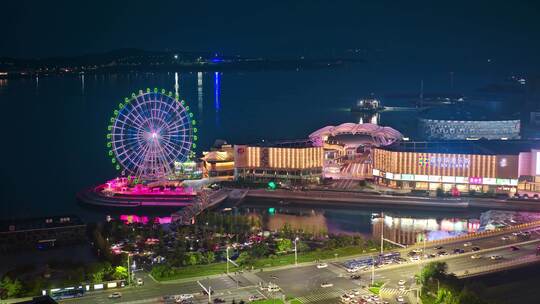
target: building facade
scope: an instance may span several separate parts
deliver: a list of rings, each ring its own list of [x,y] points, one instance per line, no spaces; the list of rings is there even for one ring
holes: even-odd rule
[[[509,139],[519,139],[520,135],[521,125],[520,120],[505,120],[477,121],[455,120],[420,119],[419,119],[419,130],[420,136],[428,140],[454,140],[477,139],[483,138],[492,140]]]
[[[322,173],[324,153],[322,147],[314,147],[308,144],[307,145],[295,146],[284,145],[264,146],[234,145],[234,154],[235,179],[257,181],[280,181],[294,184],[315,183],[320,181]]]
[[[451,191],[455,189],[461,192],[473,191],[502,193],[515,192],[518,183],[519,171],[519,154],[512,155],[453,153],[441,153],[410,151],[395,151],[378,148],[373,150],[373,175],[376,182],[389,187],[402,189],[429,190],[436,190]]]

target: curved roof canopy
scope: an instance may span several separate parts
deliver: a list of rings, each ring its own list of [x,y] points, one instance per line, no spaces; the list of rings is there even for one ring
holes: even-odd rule
[[[403,135],[398,131],[390,127],[383,127],[375,124],[367,123],[360,124],[352,123],[344,123],[337,126],[326,126],[310,134],[309,138],[315,143],[322,145],[324,138],[331,136],[346,134],[354,134],[369,135],[373,139],[373,143],[378,146],[387,146],[403,138]]]

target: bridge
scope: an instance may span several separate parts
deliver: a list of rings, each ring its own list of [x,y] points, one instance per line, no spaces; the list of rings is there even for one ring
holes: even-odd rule
[[[247,195],[248,191],[239,189],[224,189],[226,188],[214,191],[202,190],[192,204],[172,214],[172,221],[181,225],[190,225],[194,223],[195,217],[205,210],[216,206],[227,200],[231,201],[235,205],[243,199]]]

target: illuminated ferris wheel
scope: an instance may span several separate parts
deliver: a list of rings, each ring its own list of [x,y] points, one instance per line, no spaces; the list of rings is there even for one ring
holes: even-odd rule
[[[190,110],[183,100],[179,101],[177,95],[155,88],[152,92],[149,88],[144,93],[141,89],[138,94],[133,93],[130,98],[125,98],[115,111],[108,127],[107,142],[109,156],[116,169],[121,171],[123,175],[130,175],[145,180],[159,179],[170,176],[173,170],[175,162],[185,162],[194,156],[193,149],[196,148],[197,132],[196,123]]]

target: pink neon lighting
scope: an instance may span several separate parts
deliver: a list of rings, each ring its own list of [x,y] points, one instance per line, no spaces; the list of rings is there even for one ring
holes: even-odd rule
[[[126,224],[138,223],[143,224],[147,224],[151,221],[150,220],[148,216],[128,215],[120,215],[120,220]],[[159,224],[170,224],[172,220],[173,219],[169,216],[165,217],[155,217],[154,219],[154,223]]]
[[[193,188],[189,187],[149,187],[144,185],[138,184],[132,187],[129,184],[127,178],[123,177],[122,178],[118,177],[118,178],[108,181],[104,184],[98,187],[101,191],[115,194],[130,195],[154,195],[189,196],[195,196],[196,192]]]

